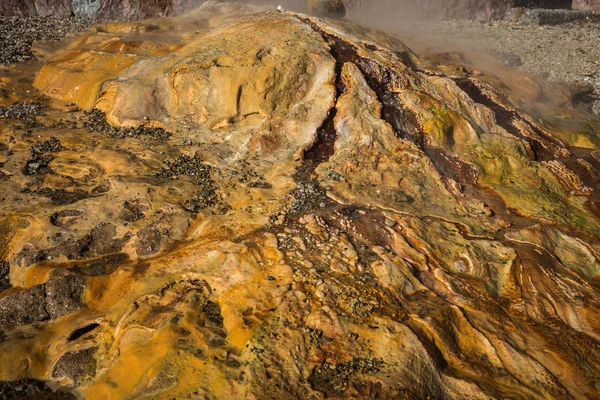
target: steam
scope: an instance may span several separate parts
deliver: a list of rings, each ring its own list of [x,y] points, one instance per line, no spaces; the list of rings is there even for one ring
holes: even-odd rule
[[[492,54],[477,48],[463,38],[449,35],[447,29],[436,29],[450,20],[471,19],[484,21],[502,18],[507,10],[504,2],[487,2],[485,6],[473,0],[343,0],[346,11],[345,19],[376,30],[382,31],[392,37],[399,39],[418,54],[439,57],[440,61],[468,66],[480,71],[497,77],[519,98],[527,98],[526,104],[521,105],[531,113],[543,108],[547,114],[549,105],[531,97],[538,89],[556,91],[557,83],[549,83],[545,78],[529,76],[509,67],[504,60],[505,55],[497,53]],[[326,0],[228,0],[234,2],[272,7],[297,12],[311,14],[308,4]],[[570,101],[568,92],[576,90],[568,85],[559,90],[565,94],[552,99],[553,107],[562,107]],[[524,87],[523,82],[529,82]]]

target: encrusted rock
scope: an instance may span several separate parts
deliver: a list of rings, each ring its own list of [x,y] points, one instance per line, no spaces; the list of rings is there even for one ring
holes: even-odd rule
[[[522,110],[500,78],[417,55],[400,42],[381,33],[343,21],[248,6],[212,3],[178,18],[104,25],[69,42],[48,59],[35,78],[35,85],[52,99],[43,114],[0,119],[0,128],[7,133],[0,146],[2,181],[0,232],[0,381],[16,381],[0,388],[31,397],[49,392],[39,381],[18,381],[24,376],[47,380],[86,399],[125,398],[416,398],[596,398],[600,370],[600,305],[597,281],[600,274],[600,161],[594,139],[582,143],[579,135],[560,132]]]

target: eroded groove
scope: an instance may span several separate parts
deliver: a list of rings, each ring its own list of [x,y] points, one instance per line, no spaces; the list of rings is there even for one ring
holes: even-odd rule
[[[325,189],[321,187],[318,181],[313,175],[319,165],[328,161],[335,151],[334,147],[337,136],[334,120],[337,114],[336,104],[346,88],[340,75],[345,59],[336,49],[332,47],[331,54],[335,61],[335,76],[334,80],[335,92],[334,104],[321,126],[317,129],[315,142],[309,148],[304,151],[301,165],[297,169],[294,175],[294,179],[298,187],[291,193],[295,200],[286,214],[286,219],[289,223],[302,215],[322,209],[330,209],[336,205],[327,195]],[[309,24],[314,29],[319,28],[310,21],[301,17],[297,17],[301,22]]]
[[[318,165],[324,162],[327,162],[334,152],[334,146],[337,135],[334,124],[334,119],[337,113],[335,106],[329,112],[328,116],[321,127],[317,131],[317,138],[311,147],[305,150],[303,158],[305,162],[310,165],[311,172],[315,170]]]
[[[600,181],[600,165],[590,150],[566,145],[560,140],[545,132],[527,118],[523,118],[517,111],[508,110],[485,95],[479,87],[471,80],[467,78],[454,79],[455,83],[474,101],[487,107],[494,111],[496,118],[496,123],[510,133],[526,142],[529,146],[533,161],[558,161],[564,165],[567,171],[580,179],[582,194],[589,198],[584,207],[593,215],[600,218],[600,200],[598,192],[598,185]],[[514,124],[517,119],[527,126],[544,141],[524,136]],[[569,176],[562,176],[557,169],[551,169],[566,191],[571,193],[574,189],[567,184],[564,184],[569,181]],[[595,241],[593,237],[586,237],[586,240]],[[582,232],[578,232],[578,236],[584,235]],[[587,194],[582,191],[589,191]]]
[[[304,163],[311,174],[321,163],[327,162],[334,152],[334,145],[337,138],[334,122],[337,111],[336,107],[339,99],[346,88],[341,77],[342,68],[347,58],[343,50],[330,46],[330,52],[335,61],[335,89],[336,91],[333,108],[329,110],[328,115],[322,125],[317,131],[317,138],[314,144],[304,152]],[[324,40],[329,43],[327,39],[320,30],[316,24],[309,20],[304,18],[298,17],[299,20],[310,25],[315,32],[320,33]]]
[[[336,105],[345,88],[341,75],[343,64],[342,60],[336,50],[332,48],[331,53],[335,60],[335,88],[336,92],[334,102],[334,106],[330,109],[327,117],[324,121],[322,125],[317,131],[317,138],[314,144],[304,152],[304,161],[310,165],[309,168],[313,172],[320,163],[327,162],[334,152],[334,145],[337,138],[334,122],[337,111]]]
[[[528,143],[532,158],[537,161],[546,161],[555,159],[555,153],[545,143],[538,139],[524,136],[514,123],[515,120],[520,120],[530,127],[534,132],[544,139],[549,140],[548,136],[528,121],[520,118],[518,113],[512,110],[508,110],[485,95],[477,85],[469,78],[453,79],[458,87],[464,91],[474,102],[484,105],[493,111],[495,115],[497,125],[501,127],[514,136],[519,138]],[[552,144],[556,140],[552,138]]]
[[[359,55],[356,46],[336,36],[326,32],[314,22],[308,19],[298,17],[298,19],[307,24],[325,40],[329,45],[340,71],[344,63],[351,62],[357,66],[365,78],[370,88],[375,92],[382,107],[382,113],[381,118],[390,124],[398,137],[412,141],[423,147],[424,143],[424,136],[419,127],[416,117],[397,102],[395,94],[388,89],[395,82],[404,82],[405,80],[393,71],[384,67],[372,60],[366,59]]]
[[[97,323],[93,323],[77,329],[71,333],[67,340],[69,341],[73,341],[78,339],[88,333],[91,332],[101,325]]]
[[[403,87],[410,84],[393,70],[386,68],[374,61],[360,56],[356,47],[340,38],[326,32],[311,20],[299,18],[304,22],[310,25],[315,32],[319,33],[330,46],[332,55],[336,58],[336,65],[340,68],[347,62],[352,62],[358,67],[365,78],[370,88],[376,93],[378,100],[382,107],[381,118],[391,126],[397,137],[411,141],[421,148],[431,160],[435,167],[443,176],[447,176],[459,183],[475,184],[477,180],[477,173],[474,168],[456,157],[451,157],[442,149],[432,147],[428,145],[427,137],[414,114],[400,105],[395,94],[390,88],[395,87]],[[408,66],[414,69],[413,65]]]

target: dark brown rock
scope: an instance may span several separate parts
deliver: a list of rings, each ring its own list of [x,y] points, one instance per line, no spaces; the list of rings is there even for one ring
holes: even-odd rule
[[[0,398],[7,400],[25,399],[48,400],[72,400],[76,399],[76,396],[70,393],[63,391],[52,391],[42,380],[28,379],[23,379],[16,381],[0,382]]]
[[[85,380],[86,377],[91,377],[95,376],[96,366],[96,361],[93,356],[98,348],[88,348],[88,349],[73,351],[65,353],[57,362],[54,367],[52,375],[54,377],[67,377],[72,379],[75,383],[79,383]]]
[[[181,238],[188,227],[188,221],[184,214],[179,211],[174,213],[165,213],[159,216],[150,224],[146,227],[138,231],[137,236],[136,249],[138,256],[148,256],[153,255],[162,250],[175,240]]]
[[[0,15],[5,16],[26,16],[35,15],[35,8],[28,5],[25,0],[4,0],[0,2]]]
[[[17,326],[48,320],[50,316],[45,307],[45,285],[37,285],[30,288],[8,295],[0,300],[0,329],[11,329]]]
[[[1,260],[0,261],[0,293],[5,290],[11,287],[9,273],[10,275],[10,265],[7,261]]]
[[[0,329],[11,329],[17,326],[59,318],[80,309],[84,306],[83,294],[87,280],[84,276],[76,275],[61,271],[53,276],[44,284],[34,286],[9,295],[0,299]]]
[[[84,304],[83,296],[87,279],[83,276],[67,274],[61,274],[51,278],[45,285],[45,297],[46,309],[51,319],[56,319],[68,314],[72,313],[82,308]]]
[[[142,201],[135,199],[137,200],[126,201],[123,205],[121,216],[122,219],[128,222],[135,222],[142,219],[146,217],[144,212],[148,210],[149,206]]]
[[[49,261],[61,255],[65,256],[70,260],[83,260],[120,252],[124,246],[130,239],[130,235],[125,234],[123,238],[115,238],[117,233],[115,224],[110,223],[101,223],[92,229],[84,236],[78,239],[68,240],[56,247],[42,250],[37,253],[33,261],[38,262]],[[24,259],[29,261],[29,258]]]

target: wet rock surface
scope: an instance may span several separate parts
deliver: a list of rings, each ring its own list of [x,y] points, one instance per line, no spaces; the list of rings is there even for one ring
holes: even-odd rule
[[[6,398],[60,396],[47,387],[58,388],[88,399],[123,398],[448,398],[595,398],[600,367],[599,275],[600,226],[598,121],[573,109],[564,110],[572,124],[552,125],[523,111],[510,85],[498,77],[416,54],[400,42],[381,33],[343,21],[324,20],[290,12],[226,4],[211,4],[175,19],[104,25],[71,41],[22,84],[25,101],[37,101],[45,107],[26,129],[22,117],[0,119],[0,170],[3,174],[0,217],[0,391]],[[543,96],[542,88],[530,84],[529,97]],[[22,76],[6,74],[8,85]]]

